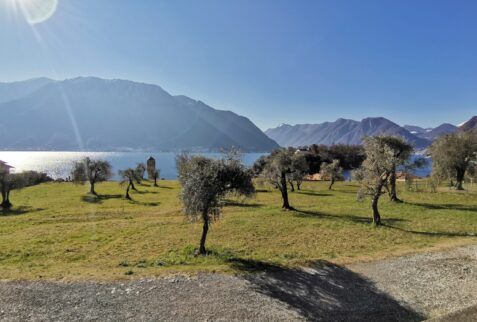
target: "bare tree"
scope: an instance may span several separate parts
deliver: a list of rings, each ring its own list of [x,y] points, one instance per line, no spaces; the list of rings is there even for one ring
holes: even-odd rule
[[[366,194],[370,194],[372,197],[373,222],[376,226],[381,224],[381,217],[378,208],[379,199],[383,192],[383,188],[388,182],[397,164],[402,163],[403,154],[398,153],[396,146],[407,144],[403,138],[387,135],[371,137],[365,138],[364,145],[367,156],[361,167],[356,173],[356,177],[361,181],[362,185],[358,195],[361,199]]]
[[[135,169],[129,168],[127,169],[118,171],[119,176],[123,179],[120,182],[121,185],[126,185],[126,191],[125,198],[127,199],[131,199],[131,198],[129,194],[130,189],[137,190],[135,187],[134,182],[137,178],[137,173]]]
[[[454,179],[456,184],[452,184],[456,190],[463,190],[463,182],[467,171],[474,167],[477,160],[477,135],[472,133],[464,132],[458,132],[456,133],[442,136],[435,140],[430,149],[430,153],[432,157],[433,165],[433,174],[436,176],[440,176],[446,179]]]
[[[218,160],[208,158],[201,156],[192,156],[183,154],[177,157],[176,164],[178,171],[178,179],[182,186],[181,197],[185,212],[192,220],[202,219],[203,225],[202,235],[199,248],[196,252],[196,255],[202,255],[206,254],[206,250],[205,245],[210,223],[219,217],[224,197],[229,194],[241,195],[249,197],[253,195],[255,191],[252,180],[253,176],[251,171],[244,166],[238,157],[230,155]]]
[[[73,168],[71,175],[73,182],[83,184],[88,181],[90,185],[90,194],[97,195],[95,188],[95,183],[106,181],[111,178],[112,174],[111,170],[111,166],[108,161],[102,160],[91,160],[88,156],[81,161],[74,163]]]
[[[327,178],[330,182],[329,189],[330,191],[336,180],[342,180],[343,178],[343,170],[341,166],[340,165],[340,161],[338,160],[334,160],[330,163],[325,162],[321,164],[320,171],[321,176],[322,180],[326,180]]]

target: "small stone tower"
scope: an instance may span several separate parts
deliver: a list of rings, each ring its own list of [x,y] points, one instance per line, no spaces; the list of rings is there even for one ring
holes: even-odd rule
[[[147,165],[148,179],[150,180],[154,180],[153,175],[156,168],[156,164],[155,159],[151,156],[147,161]]]

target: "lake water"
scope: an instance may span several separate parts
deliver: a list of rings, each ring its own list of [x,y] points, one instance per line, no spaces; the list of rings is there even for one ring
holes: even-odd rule
[[[156,161],[156,166],[161,172],[161,178],[170,179],[175,179],[177,175],[175,164],[176,153],[170,152],[144,153],[146,152],[35,152],[27,151],[23,152],[4,151],[0,151],[0,160],[4,161],[15,168],[15,172],[19,172],[29,170],[44,172],[54,178],[65,178],[69,176],[74,162],[80,160],[85,157],[89,157],[93,159],[104,159],[110,162],[113,168],[114,180],[118,179],[117,173],[119,169],[133,168],[140,162],[145,163],[151,155]],[[264,153],[247,153],[243,155],[243,162],[248,165],[252,165]],[[216,158],[222,155],[219,153],[204,153],[203,155]]]
[[[140,162],[146,163],[146,160],[151,156],[156,159],[156,166],[161,172],[161,178],[170,179],[176,179],[177,175],[175,164],[176,153],[170,152],[159,152],[155,153],[137,152],[32,152],[28,151],[22,152],[4,151],[0,151],[0,160],[4,161],[14,167],[16,172],[31,170],[44,172],[56,179],[68,177],[72,168],[73,163],[87,156],[94,159],[104,159],[109,161],[113,167],[114,179],[118,179],[117,174],[118,170],[132,167],[133,168]],[[243,162],[247,165],[252,165],[264,153],[247,153],[243,155]],[[431,163],[429,158],[428,164],[423,168],[415,170],[415,174],[421,177],[429,175],[431,171]],[[222,155],[219,153],[204,153],[203,155],[216,158]],[[348,181],[351,177],[351,173],[348,171],[345,176]]]

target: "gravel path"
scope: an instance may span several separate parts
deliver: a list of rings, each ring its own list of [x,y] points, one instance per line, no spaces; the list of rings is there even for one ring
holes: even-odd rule
[[[477,245],[456,248],[451,251],[419,254],[390,259],[372,263],[362,263],[348,266],[354,271],[368,277],[377,287],[402,303],[407,303],[417,312],[425,316],[434,317],[471,306],[477,305]]]
[[[122,282],[0,282],[0,321],[298,321],[302,320],[323,321],[418,321],[469,306],[477,302],[477,246],[468,246],[445,252],[411,255],[377,262],[356,264],[345,267],[319,261],[307,269],[289,269],[250,261],[238,260],[232,264],[238,269],[250,272],[258,268],[266,270],[237,277],[215,274],[201,274],[195,277],[173,277]]]

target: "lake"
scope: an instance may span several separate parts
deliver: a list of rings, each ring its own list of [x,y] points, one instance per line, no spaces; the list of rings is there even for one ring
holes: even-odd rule
[[[68,177],[72,168],[73,163],[85,157],[89,157],[93,159],[104,159],[110,162],[113,168],[114,180],[118,179],[117,173],[119,169],[134,168],[139,162],[146,163],[147,159],[151,156],[156,159],[156,166],[161,172],[161,178],[168,179],[176,179],[177,175],[175,164],[175,160],[177,153],[171,152],[158,152],[154,153],[148,152],[86,152],[41,152],[23,151],[19,152],[15,151],[0,151],[0,160],[4,161],[15,168],[15,172],[19,172],[27,170],[32,170],[46,173],[55,179]],[[264,153],[245,153],[243,156],[243,162],[247,165],[251,165]],[[203,153],[202,155],[217,158],[223,154],[217,153]]]
[[[133,168],[140,162],[146,163],[146,160],[151,156],[156,159],[156,167],[160,169],[161,173],[161,178],[168,179],[176,179],[177,175],[175,164],[175,160],[177,153],[171,152],[158,152],[154,153],[148,152],[85,152],[41,152],[23,151],[19,152],[9,151],[0,151],[0,160],[4,161],[14,167],[16,172],[28,170],[40,171],[46,173],[55,179],[60,178],[64,178],[69,177],[73,162],[77,161],[87,156],[94,159],[104,159],[109,161],[113,168],[114,180],[118,179],[117,174],[118,170],[132,167]],[[247,165],[252,165],[264,153],[245,153],[243,156],[243,162]],[[431,163],[429,159],[428,164],[423,168],[416,170],[415,174],[422,177],[429,175],[431,171]],[[203,155],[216,158],[222,155],[219,153],[203,153]],[[347,180],[351,179],[351,174],[348,170],[345,175]]]

